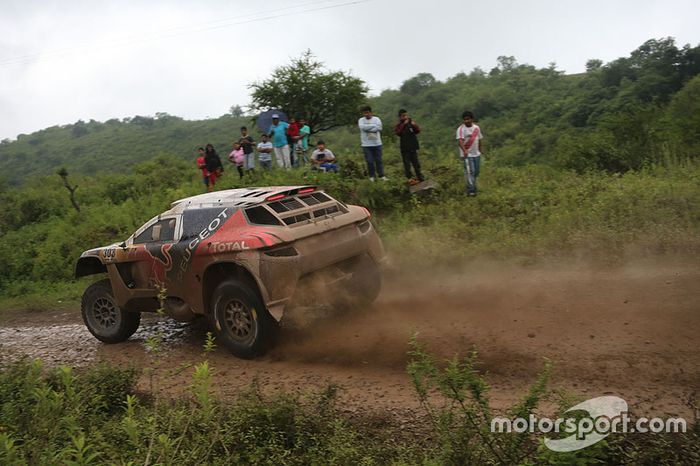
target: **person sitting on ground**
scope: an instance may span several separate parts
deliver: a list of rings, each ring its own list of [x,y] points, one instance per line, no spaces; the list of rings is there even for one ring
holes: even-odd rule
[[[272,160],[273,144],[269,140],[269,136],[266,134],[261,134],[261,142],[257,144],[257,148],[259,155],[259,161],[260,165],[263,170],[272,170]]]
[[[200,147],[197,149],[198,155],[196,160],[197,166],[202,172],[203,182],[207,190],[209,186],[209,174],[206,167],[205,158],[205,152],[204,148]]]
[[[322,140],[317,141],[317,149],[313,152],[311,157],[312,169],[320,170],[323,171],[338,172],[338,165],[335,163],[336,159],[332,151],[326,148],[325,142]]]
[[[245,161],[245,153],[243,148],[239,142],[232,142],[233,149],[228,156],[228,160],[236,165],[237,170],[239,174],[239,178],[242,179],[244,173],[243,168]]]
[[[224,169],[219,156],[215,150],[212,144],[207,144],[206,146],[204,158],[205,160],[205,165],[209,175],[209,181],[208,190],[209,192],[213,191],[217,178],[222,174]]]

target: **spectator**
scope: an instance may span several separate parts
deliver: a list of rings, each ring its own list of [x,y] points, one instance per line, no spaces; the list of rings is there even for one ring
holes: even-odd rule
[[[296,142],[296,156],[295,160],[296,164],[295,166],[304,165],[309,162],[307,157],[308,145],[308,141],[310,133],[310,127],[306,124],[306,120],[303,118],[299,118],[299,135]]]
[[[420,164],[418,160],[418,153],[419,145],[417,135],[420,131],[420,127],[411,119],[405,109],[401,109],[398,113],[399,121],[395,128],[395,134],[400,137],[400,148],[404,169],[405,175],[410,185],[414,185],[425,180],[421,171]],[[411,168],[411,164],[415,172],[416,178],[412,178]]]
[[[239,178],[242,179],[244,174],[243,168],[245,161],[245,155],[244,150],[239,142],[233,142],[233,149],[228,156],[228,160],[235,165],[239,174]]]
[[[380,119],[372,114],[371,107],[365,106],[361,108],[364,117],[359,119],[358,124],[361,136],[361,144],[368,169],[370,181],[375,181],[375,174],[385,181],[388,179],[384,174],[384,169],[382,161],[382,143],[380,133],[382,129],[382,123]]]
[[[269,140],[268,134],[261,134],[261,142],[257,144],[257,148],[259,155],[259,161],[260,165],[263,170],[271,170],[272,166],[272,160],[273,144]]]
[[[299,130],[300,126],[294,117],[290,117],[289,121],[289,125],[287,129],[287,136],[288,144],[290,148],[290,162],[291,166],[297,166],[298,164],[295,159],[295,153],[296,143],[299,137]]]
[[[255,148],[254,144],[255,142],[251,136],[248,133],[247,127],[244,126],[240,128],[241,137],[238,141],[242,148],[244,152],[245,158],[243,166],[246,171],[253,171],[255,167]]]
[[[338,165],[335,163],[336,159],[332,151],[326,148],[324,140],[319,140],[317,144],[317,149],[313,151],[311,158],[312,168],[313,169],[324,171],[338,172]]]
[[[278,114],[272,114],[272,124],[268,132],[268,133],[272,139],[273,148],[277,161],[279,167],[288,169],[291,168],[290,157],[290,150],[287,139],[287,133],[288,123],[280,120]]]
[[[203,182],[208,191],[209,185],[209,174],[206,167],[205,158],[205,152],[204,148],[200,147],[197,149],[198,155],[196,160],[197,166],[202,172]]]
[[[473,123],[474,117],[473,112],[466,111],[462,113],[463,123],[458,127],[456,135],[460,149],[460,155],[464,165],[464,169],[467,192],[468,196],[477,196],[477,178],[480,172],[481,141],[483,137],[480,127]]]
[[[223,172],[223,166],[219,157],[212,144],[207,144],[206,146],[204,158],[205,158],[205,165],[209,175],[208,177],[209,179],[208,191],[213,191],[217,179]]]

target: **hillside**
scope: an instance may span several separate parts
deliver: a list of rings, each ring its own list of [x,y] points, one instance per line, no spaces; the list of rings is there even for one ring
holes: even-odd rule
[[[488,72],[478,69],[439,82],[429,73],[422,73],[405,81],[399,89],[385,91],[370,99],[376,114],[384,120],[386,145],[395,144],[388,128],[395,120],[397,110],[403,106],[423,126],[422,142],[425,152],[454,147],[453,132],[464,108],[474,111],[487,137],[489,157],[503,164],[545,163],[578,170],[595,169],[622,171],[638,168],[667,156],[696,156],[700,144],[700,47],[678,47],[671,38],[648,41],[629,55],[605,64],[597,60],[589,60],[586,73],[566,76],[554,66],[540,69],[517,62],[514,57],[499,57],[498,66]],[[207,120],[191,121],[159,112],[155,117],[141,116],[103,122],[92,121],[52,127],[0,143],[0,171],[4,174],[21,172],[21,176],[6,176],[5,183],[16,185],[34,177],[52,174],[61,166],[71,173],[90,175],[103,171],[129,171],[133,164],[166,153],[188,161],[197,147],[211,142],[221,151],[226,150],[242,125],[252,126],[250,118],[235,118],[229,115]],[[357,152],[357,138],[351,126],[322,135],[336,151]]]

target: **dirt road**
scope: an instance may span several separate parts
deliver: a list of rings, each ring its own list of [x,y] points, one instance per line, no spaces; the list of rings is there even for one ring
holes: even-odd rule
[[[442,359],[477,348],[498,409],[504,409],[524,394],[548,357],[555,363],[550,386],[585,399],[612,393],[626,399],[634,413],[651,417],[677,415],[693,418],[694,411],[687,399],[700,389],[700,264],[667,259],[656,260],[605,269],[588,266],[542,266],[530,267],[481,264],[461,272],[418,271],[410,276],[388,275],[381,297],[373,308],[354,315],[329,316],[320,311],[300,311],[286,317],[279,344],[269,355],[254,361],[239,360],[219,348],[212,354],[204,355],[202,348],[207,328],[204,319],[188,326],[159,318],[145,318],[141,328],[129,342],[116,345],[102,345],[89,334],[80,321],[79,312],[28,312],[6,311],[0,313],[0,362],[26,355],[41,358],[48,364],[84,365],[97,361],[157,368],[156,388],[173,395],[187,390],[194,364],[207,359],[216,372],[215,385],[224,397],[249,385],[255,376],[266,390],[309,390],[332,382],[342,386],[341,401],[348,410],[363,409],[409,412],[419,408],[405,370],[407,342],[414,331]],[[153,356],[145,349],[145,339],[160,332],[164,339],[160,355]]]

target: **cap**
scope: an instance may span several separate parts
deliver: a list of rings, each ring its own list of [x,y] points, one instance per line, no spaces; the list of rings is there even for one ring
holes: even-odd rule
[[[273,114],[272,117],[272,119],[279,119],[279,115],[277,114]]]

